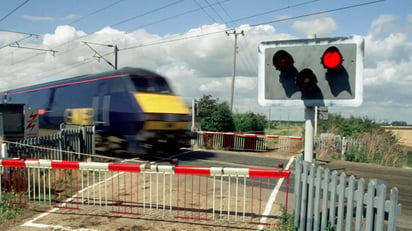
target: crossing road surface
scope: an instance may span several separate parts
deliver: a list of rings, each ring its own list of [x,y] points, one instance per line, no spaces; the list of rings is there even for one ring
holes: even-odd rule
[[[333,170],[343,171],[348,175],[353,175],[358,178],[362,177],[366,179],[375,178],[381,179],[387,182],[388,188],[398,187],[400,193],[400,202],[402,205],[402,213],[398,220],[398,230],[403,231],[408,230],[412,230],[412,170],[378,166],[371,164],[356,163],[334,160],[329,162],[318,162]],[[235,152],[200,150],[193,151],[188,149],[185,153],[176,156],[179,160],[179,165],[200,166],[213,166],[220,167],[224,166],[231,167],[266,168],[277,168],[279,163],[283,163],[285,167],[292,155],[293,154],[261,153]],[[138,225],[140,226],[147,223],[145,220],[129,220],[122,218],[107,218],[111,228],[131,228]],[[19,222],[14,221],[13,226],[5,224],[1,227],[11,230],[39,230],[37,229],[25,229],[28,228],[19,226]],[[92,221],[97,218],[82,215],[78,220],[84,220],[84,224],[90,224],[91,226],[83,227],[89,229],[93,229]],[[203,229],[204,227],[193,225],[184,230]],[[291,188],[290,193],[293,193],[293,184],[294,176],[291,176]],[[67,219],[63,215],[62,218],[55,218],[52,220],[57,222],[62,219]],[[164,224],[169,228],[173,224]],[[293,163],[291,169],[293,174],[294,165]],[[118,222],[122,226],[115,227]],[[148,227],[140,227],[144,230],[148,228],[152,230]],[[59,212],[52,215],[57,217]],[[134,226],[127,226],[129,223]],[[46,215],[45,218],[51,215]],[[294,197],[288,197],[291,199]]]
[[[369,179],[374,178],[380,179],[386,181],[388,189],[392,189],[393,187],[397,187],[399,191],[399,201],[402,205],[402,213],[398,218],[397,227],[397,231],[412,230],[412,169],[406,169],[389,167],[379,166],[373,164],[357,163],[342,161],[337,161],[335,160],[324,165],[331,169],[335,169],[339,171],[344,171],[348,175],[353,175],[358,178],[365,178],[365,181]]]

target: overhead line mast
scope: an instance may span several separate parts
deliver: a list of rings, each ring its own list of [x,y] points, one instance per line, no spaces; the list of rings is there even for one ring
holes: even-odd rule
[[[227,36],[233,35],[235,36],[234,49],[234,54],[232,71],[232,75],[231,90],[230,103],[230,107],[231,113],[233,110],[233,105],[234,87],[235,77],[236,67],[236,63],[237,45],[237,36],[239,35],[243,35],[244,37],[244,31],[236,32],[236,30],[229,32],[226,31]]]
[[[117,45],[105,44],[96,43],[92,42],[87,42],[83,41],[83,43],[87,46],[93,51],[94,51],[98,59],[102,58],[106,63],[113,67],[114,70],[117,70],[118,66],[118,53],[119,49],[118,49]],[[109,61],[102,55],[95,50],[90,44],[95,45],[110,47],[114,47],[114,55],[115,53],[114,61],[114,65]]]

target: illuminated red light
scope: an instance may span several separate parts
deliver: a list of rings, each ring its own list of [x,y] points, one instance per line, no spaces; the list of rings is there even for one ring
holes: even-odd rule
[[[321,59],[322,61],[323,66],[328,69],[335,69],[341,66],[343,59],[339,49],[334,46],[332,46],[325,50],[325,51]]]

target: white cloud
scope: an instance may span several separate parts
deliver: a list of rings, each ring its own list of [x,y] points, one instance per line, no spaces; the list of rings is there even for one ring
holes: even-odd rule
[[[41,42],[28,39],[27,46],[58,50],[55,57],[49,52],[34,52],[29,50],[6,48],[0,50],[1,61],[0,66],[0,80],[1,90],[18,87],[29,84],[89,73],[111,70],[109,65],[100,58],[100,63],[94,56],[94,52],[80,41],[85,41],[106,44],[117,45],[120,50],[118,54],[119,68],[127,66],[140,67],[155,71],[167,77],[175,92],[187,101],[209,94],[223,101],[229,101],[232,70],[234,37],[226,35],[224,31],[228,29],[225,25],[211,24],[190,30],[186,33],[162,36],[150,33],[142,29],[130,32],[107,27],[89,35],[71,26],[58,26],[53,33],[46,34],[40,38]],[[334,108],[333,110],[362,116],[366,114],[370,117],[411,121],[411,109],[406,108],[406,100],[412,98],[412,70],[412,44],[410,35],[412,22],[412,14],[402,24],[392,27],[396,18],[392,16],[380,16],[370,25],[370,34],[365,36],[364,104],[358,108]],[[296,38],[293,34],[279,33],[273,25],[264,25],[253,27],[242,25],[237,30],[244,30],[245,36],[238,36],[238,47],[236,73],[234,109],[239,112],[250,111],[267,113],[268,109],[257,104],[257,47],[260,42]],[[329,16],[296,21],[293,25],[294,29],[306,34],[315,33],[319,36],[327,35],[338,29],[335,21]],[[291,111],[290,119],[303,119],[303,108],[285,108],[272,110],[272,118],[280,117],[286,119]],[[108,54],[104,57],[112,63],[114,59],[113,47],[93,46],[101,54]],[[15,35],[8,35],[3,32],[0,36],[0,45],[21,38]],[[383,112],[382,107],[386,107],[394,111],[397,107],[403,114]]]
[[[74,27],[65,25],[66,26],[58,26],[55,30],[54,34],[45,34],[43,40],[43,44],[48,47],[55,47],[62,44],[76,39],[87,34],[81,31],[77,31]]]
[[[379,17],[372,22],[371,27],[369,33],[372,36],[378,36],[384,34],[393,32],[395,29],[394,21],[396,18],[395,16],[391,15],[380,15]]]
[[[0,47],[14,42],[22,39],[29,36],[22,34],[21,34],[5,31],[0,31]]]
[[[223,81],[215,80],[213,80],[209,82],[204,84],[201,84],[199,89],[200,91],[209,93],[214,92],[222,91],[224,89],[222,89],[225,85]]]
[[[409,14],[406,19],[406,33],[412,33],[412,14]]]
[[[365,37],[365,59],[366,65],[374,66],[378,62],[383,60],[399,62],[403,60],[411,60],[412,43],[409,39],[407,34],[401,33],[391,33],[386,37],[382,39],[377,39],[376,37],[369,35]]]
[[[74,14],[70,14],[68,15],[67,15],[61,19],[65,20],[72,20],[76,19],[81,18],[81,16]]]
[[[24,14],[23,16],[22,14],[22,18],[29,21],[53,21],[54,19],[54,18],[46,16],[36,16]]]
[[[306,35],[309,35],[316,34],[316,36],[321,37],[328,36],[332,34],[333,32],[337,30],[337,25],[333,18],[332,18],[328,16],[325,16],[321,17],[311,18],[307,20],[300,20],[296,21],[292,24],[292,28],[297,31]]]

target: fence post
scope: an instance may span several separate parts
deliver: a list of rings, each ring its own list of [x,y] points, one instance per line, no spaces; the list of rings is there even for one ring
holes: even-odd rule
[[[295,175],[294,195],[295,206],[294,215],[294,226],[295,230],[298,230],[299,228],[300,215],[301,205],[300,201],[301,193],[301,181],[303,165],[302,160],[301,158],[296,158]]]
[[[345,159],[345,155],[347,148],[347,142],[346,137],[343,137],[342,140],[341,155],[341,160],[345,160],[346,158]]]
[[[391,231],[395,231],[396,229],[396,221],[397,217],[401,212],[401,208],[402,208],[400,204],[398,204],[398,196],[399,192],[397,188],[396,187],[390,190],[390,204],[388,222],[388,230]]]

